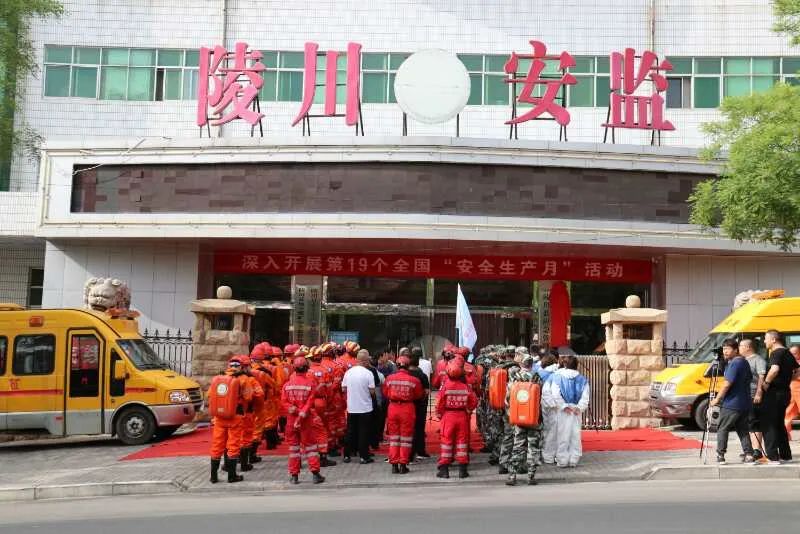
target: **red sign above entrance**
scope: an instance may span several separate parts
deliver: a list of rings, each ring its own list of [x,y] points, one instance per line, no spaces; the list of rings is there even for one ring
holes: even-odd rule
[[[650,283],[652,279],[652,267],[650,261],[585,258],[476,256],[469,255],[431,256],[408,254],[305,254],[234,252],[217,252],[215,256],[215,272],[219,274],[266,274],[299,275],[355,276],[412,278],[516,280],[553,280],[640,283]]]

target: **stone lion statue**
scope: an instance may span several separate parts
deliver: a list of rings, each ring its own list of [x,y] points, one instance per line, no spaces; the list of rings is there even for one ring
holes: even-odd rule
[[[100,311],[105,311],[112,308],[125,309],[129,309],[131,298],[130,291],[126,283],[118,279],[112,278],[91,278],[86,281],[84,292],[84,308]]]

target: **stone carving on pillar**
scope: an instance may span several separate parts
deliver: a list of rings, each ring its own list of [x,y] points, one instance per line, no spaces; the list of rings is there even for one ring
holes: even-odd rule
[[[206,391],[212,378],[225,369],[227,359],[233,354],[249,354],[250,336],[250,322],[255,313],[255,308],[247,303],[232,299],[231,287],[222,286],[217,289],[217,298],[192,301],[190,309],[195,315],[195,324],[193,333],[192,377]]]
[[[626,308],[613,309],[601,315],[601,322],[605,326],[606,336],[605,350],[608,356],[610,371],[612,419],[612,429],[644,428],[661,426],[661,419],[652,414],[649,404],[649,389],[651,381],[664,367],[662,352],[664,328],[667,318],[667,311],[641,307],[641,302],[638,296],[632,295],[626,298]]]

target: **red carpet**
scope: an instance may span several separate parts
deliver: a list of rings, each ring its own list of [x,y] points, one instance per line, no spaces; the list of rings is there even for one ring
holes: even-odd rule
[[[635,430],[611,431],[583,431],[583,452],[598,451],[657,451],[691,449],[698,449],[701,443],[696,440],[680,438],[667,431],[651,429],[639,429]],[[188,456],[205,456],[209,453],[211,430],[207,426],[187,435],[174,437],[122,458],[120,460],[136,460],[158,458]],[[434,456],[439,453],[439,422],[429,420],[427,431],[427,451]],[[272,451],[267,451],[263,445],[259,451],[260,455],[288,456],[288,447],[284,444]],[[472,434],[472,448],[475,452],[483,447],[482,441],[477,431]],[[377,453],[387,454],[385,445]]]

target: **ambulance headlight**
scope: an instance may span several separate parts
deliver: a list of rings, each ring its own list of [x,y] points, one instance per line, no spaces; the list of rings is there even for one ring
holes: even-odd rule
[[[178,390],[176,391],[171,391],[169,394],[169,399],[170,403],[187,403],[192,401],[187,391],[183,390]]]

